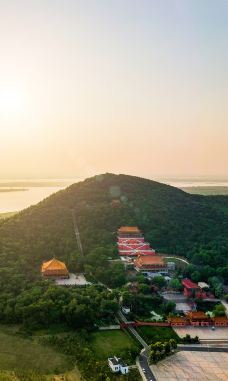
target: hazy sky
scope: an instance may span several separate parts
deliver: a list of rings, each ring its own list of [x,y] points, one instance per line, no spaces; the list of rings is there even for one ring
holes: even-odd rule
[[[228,175],[228,0],[40,0],[0,0],[0,177],[83,177],[105,172],[118,172],[150,177],[157,176]]]

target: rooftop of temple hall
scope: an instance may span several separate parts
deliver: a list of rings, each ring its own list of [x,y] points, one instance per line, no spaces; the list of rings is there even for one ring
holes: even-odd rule
[[[146,265],[164,265],[164,259],[160,256],[153,254],[151,255],[138,255],[137,259],[135,260],[135,264],[140,267]]]
[[[68,277],[69,275],[68,269],[67,268],[64,262],[57,260],[59,259],[53,258],[52,259],[48,261],[44,261],[42,264],[41,269],[42,276],[49,277]]]
[[[186,278],[187,279],[183,279],[182,281],[182,285],[188,289],[198,289],[200,288],[197,284],[192,282],[191,280]]]
[[[66,267],[65,263],[60,261],[55,258],[52,259],[48,261],[44,262],[43,261],[42,267],[42,271],[49,270],[65,270],[66,268]]]
[[[118,229],[118,233],[122,233],[127,234],[127,233],[132,234],[139,234],[141,233],[140,229],[136,226],[123,226]]]

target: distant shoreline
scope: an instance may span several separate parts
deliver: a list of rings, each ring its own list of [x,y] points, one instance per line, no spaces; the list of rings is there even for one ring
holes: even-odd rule
[[[39,187],[66,187],[74,183],[74,181],[70,182],[64,181],[28,181],[24,180],[18,181],[1,181],[0,179],[0,188],[13,188],[24,187],[28,188]]]
[[[194,185],[196,186],[179,187],[179,189],[181,189],[186,192],[191,194],[195,194],[209,196],[228,196],[228,186],[221,186],[217,185],[213,186],[201,186]]]
[[[0,188],[0,193],[13,192],[27,191],[30,189],[26,188]]]

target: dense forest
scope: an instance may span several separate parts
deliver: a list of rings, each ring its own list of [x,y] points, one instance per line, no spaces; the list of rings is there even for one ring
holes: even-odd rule
[[[0,220],[0,297],[5,310],[0,312],[5,316],[6,302],[14,305],[16,298],[30,288],[32,284],[40,280],[40,267],[43,260],[51,258],[55,256],[59,259],[65,261],[69,268],[74,271],[84,270],[90,278],[99,280],[111,287],[118,287],[126,282],[123,267],[119,263],[107,261],[116,256],[116,232],[118,227],[122,225],[138,225],[153,248],[162,253],[176,254],[188,258],[192,264],[188,269],[202,280],[207,280],[212,277],[226,281],[228,277],[227,255],[228,251],[228,196],[207,196],[191,195],[173,187],[149,180],[136,177],[123,175],[106,174],[91,178],[71,186],[49,197],[35,206],[29,208],[8,219]],[[79,228],[82,242],[84,255],[80,254],[78,249],[74,231],[74,217]]]

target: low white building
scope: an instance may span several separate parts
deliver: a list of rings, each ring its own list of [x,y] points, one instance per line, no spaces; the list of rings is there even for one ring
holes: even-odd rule
[[[210,287],[207,283],[203,282],[198,282],[198,286],[202,289],[206,289]]]
[[[122,312],[125,314],[129,314],[131,311],[129,307],[123,306],[122,307]]]
[[[109,366],[110,367],[112,371],[116,373],[120,371],[120,367],[119,362],[117,357],[116,359],[115,355],[113,358],[108,358],[108,362]]]
[[[128,374],[129,370],[129,369],[127,365],[128,364],[126,364],[120,359],[119,358],[120,372],[123,374]]]
[[[129,369],[127,365],[123,362],[121,358],[118,358],[115,356],[111,358],[108,358],[108,362],[109,366],[110,367],[112,371],[116,373],[121,372],[121,374],[127,374],[129,371]]]

